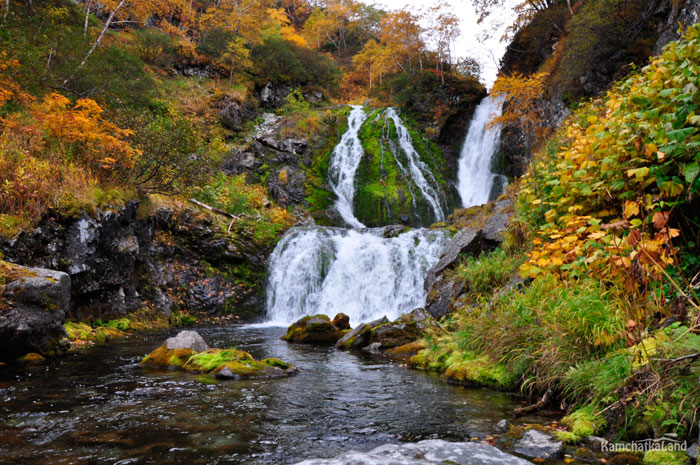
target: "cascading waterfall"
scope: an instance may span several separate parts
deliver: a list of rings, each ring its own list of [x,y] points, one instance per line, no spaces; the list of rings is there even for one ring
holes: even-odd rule
[[[302,317],[320,313],[332,316],[341,312],[348,315],[353,325],[387,316],[390,320],[425,305],[424,279],[429,268],[437,262],[444,247],[449,242],[449,233],[440,230],[414,229],[394,237],[384,237],[388,232],[386,228],[367,228],[354,216],[355,175],[364,153],[358,133],[367,117],[361,106],[354,106],[348,117],[348,129],[332,153],[329,170],[329,182],[338,199],[335,206],[344,221],[353,229],[321,227],[298,227],[290,229],[277,245],[269,260],[269,273],[267,293],[267,314],[271,324],[287,325]],[[438,222],[445,219],[437,190],[432,186],[437,184],[429,169],[420,159],[412,144],[410,133],[392,107],[383,113],[395,124],[399,147],[405,155],[405,162],[396,160],[405,176],[410,178],[431,207]]]
[[[344,134],[332,153],[329,171],[329,184],[338,198],[335,205],[336,209],[346,224],[354,228],[362,228],[366,227],[354,216],[353,206],[355,174],[362,158],[364,151],[358,133],[367,117],[361,106],[355,105],[348,117],[348,129]]]
[[[449,239],[448,233],[439,230],[415,229],[391,238],[383,237],[385,228],[376,228],[359,231],[341,228],[304,227],[291,229],[278,244],[269,261],[270,269],[267,298],[268,318],[275,323],[288,324],[306,315],[321,313],[333,316],[340,312],[347,314],[353,325],[386,316],[393,319],[425,304],[424,280],[428,269],[436,262]]]
[[[492,159],[498,150],[501,127],[489,127],[489,123],[494,117],[500,116],[504,99],[487,96],[477,107],[461,151],[458,164],[458,190],[462,200],[463,208],[486,203],[490,200],[492,190],[495,180],[504,177],[491,171]]]
[[[392,119],[396,128],[398,142],[408,161],[408,169],[414,182],[420,191],[423,197],[430,205],[434,212],[436,222],[445,220],[445,215],[440,203],[438,191],[432,187],[426,178],[429,178],[434,185],[436,182],[428,167],[420,160],[420,156],[413,146],[410,133],[398,115],[394,108],[388,108],[385,113],[388,118]],[[397,158],[397,162],[403,170],[403,168]]]

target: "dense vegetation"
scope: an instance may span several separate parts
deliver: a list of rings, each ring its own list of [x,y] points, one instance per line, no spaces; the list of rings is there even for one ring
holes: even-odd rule
[[[700,121],[700,66],[700,26],[694,25],[679,42],[672,42],[648,66],[616,84],[606,95],[581,105],[550,138],[536,134],[543,141],[527,173],[511,191],[516,199],[516,215],[505,244],[495,252],[464,263],[453,273],[466,284],[463,307],[448,323],[453,331],[429,338],[428,347],[411,361],[418,366],[444,371],[446,379],[456,382],[522,390],[533,395],[562,398],[569,412],[558,435],[567,442],[575,443],[594,433],[642,439],[672,433],[685,437],[696,435],[700,389],[697,380],[700,373],[700,311],[698,296],[698,212]],[[531,112],[537,98],[527,93],[543,82],[537,75],[503,79],[495,88],[535,83],[519,94],[521,108]],[[499,291],[517,273],[526,279],[526,284]],[[529,124],[522,128],[529,132],[538,126]]]

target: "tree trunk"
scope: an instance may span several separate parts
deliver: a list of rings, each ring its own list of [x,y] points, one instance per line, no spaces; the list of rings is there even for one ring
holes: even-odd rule
[[[3,19],[6,19],[9,13],[10,5],[10,0],[5,0],[5,9],[3,17]]]
[[[570,13],[573,18],[574,12],[571,5],[571,0],[567,0],[567,5]]]
[[[91,0],[86,2],[86,7],[84,23],[84,36],[88,35],[87,34],[89,18],[92,1]]]
[[[110,14],[101,31],[99,35],[81,62],[72,75],[64,80],[63,85],[66,85],[75,73],[84,67],[88,59],[99,45],[112,22],[117,12],[123,7],[127,0],[122,0],[117,6]]]

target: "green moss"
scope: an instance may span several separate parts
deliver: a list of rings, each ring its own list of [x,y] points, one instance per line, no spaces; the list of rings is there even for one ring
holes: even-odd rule
[[[444,376],[446,380],[463,384],[471,384],[494,387],[501,389],[514,389],[517,385],[518,377],[504,365],[493,361],[487,355],[479,355],[469,352],[454,351],[445,361],[445,371]]]
[[[568,428],[570,435],[562,434],[567,438],[559,437],[567,443],[575,443],[590,436],[598,434],[603,431],[607,423],[601,415],[596,414],[593,406],[587,406],[577,410],[562,419],[562,424]]]
[[[209,372],[224,364],[234,361],[253,361],[254,359],[249,353],[232,348],[230,349],[210,349],[206,351],[192,355],[183,367],[185,370],[195,372]]]
[[[179,368],[183,367],[188,360],[196,353],[189,349],[168,349],[163,345],[152,352],[143,359],[140,363],[141,365],[155,368],[166,369]]]
[[[649,450],[644,454],[643,461],[643,465],[684,465],[688,463],[688,458],[685,452],[679,451],[653,450]]]
[[[266,358],[261,361],[261,363],[274,367],[280,368],[284,370],[287,370],[291,365],[279,359],[275,358]]]

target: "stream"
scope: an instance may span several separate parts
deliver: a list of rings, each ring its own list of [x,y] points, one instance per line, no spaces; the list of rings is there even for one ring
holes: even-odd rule
[[[494,426],[501,418],[510,418],[518,397],[505,393],[447,385],[435,375],[413,371],[384,358],[338,351],[334,348],[291,345],[279,340],[285,329],[277,327],[216,326],[194,328],[214,347],[236,346],[251,353],[255,358],[277,357],[299,366],[299,375],[286,379],[204,383],[195,375],[166,371],[150,371],[137,365],[141,358],[179,330],[140,334],[26,369],[5,367],[0,374],[0,463],[45,464],[262,464],[293,463],[313,457],[333,457],[350,449],[366,451],[381,445],[435,438],[459,442],[492,434]]]

